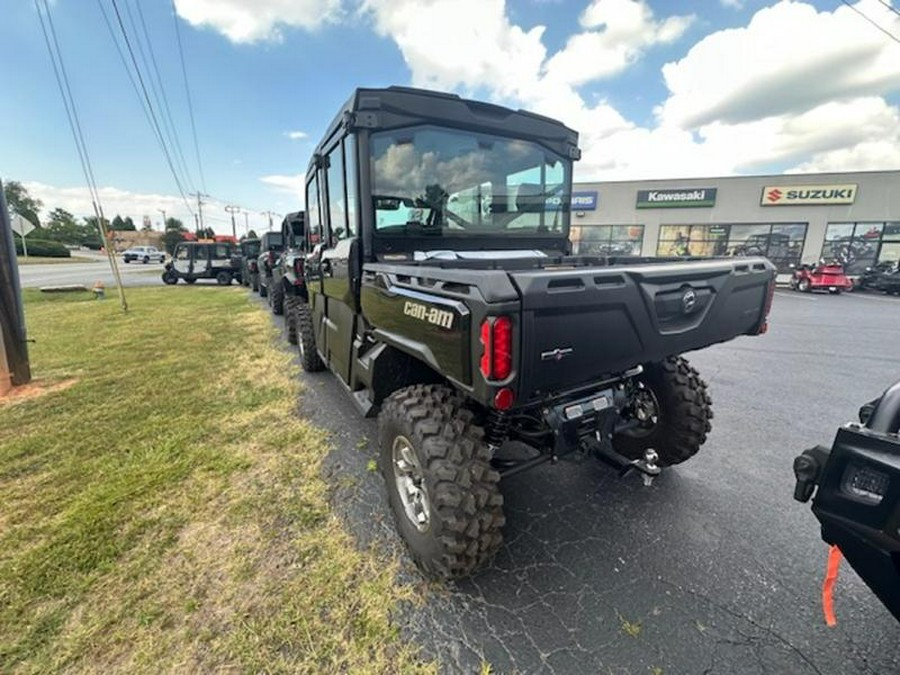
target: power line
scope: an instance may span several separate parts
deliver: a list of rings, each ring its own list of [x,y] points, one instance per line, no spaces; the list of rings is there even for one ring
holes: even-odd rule
[[[111,0],[112,5],[115,12],[119,27],[123,37],[138,79],[139,84],[150,113],[152,120],[152,125],[161,139],[162,133],[145,84],[133,49],[123,22],[122,18],[118,5],[117,0]],[[176,171],[170,154],[167,148],[163,142],[163,150],[167,163],[175,181],[180,194],[189,212],[193,213],[189,204],[183,187]]]
[[[81,127],[74,97],[72,93],[54,24],[48,0],[43,0],[43,13],[38,0],[34,0],[35,5],[59,90],[66,110],[66,114],[89,190],[100,234],[103,238],[104,246],[117,286],[122,310],[127,311],[128,307],[116,259],[108,244],[108,234],[105,224],[102,206],[87,147]],[[47,21],[45,26],[44,13]],[[49,25],[49,37],[47,29]]]
[[[173,0],[171,3],[175,26],[175,30],[184,83],[193,138],[194,146],[201,184],[203,192],[206,192],[206,187],[205,180],[200,153],[191,96],[187,76],[182,42],[180,34],[177,9]]]
[[[900,10],[894,7],[891,3],[886,1],[887,0],[878,0],[878,2],[894,13],[900,16]]]
[[[896,42],[900,44],[900,38],[899,38],[872,19],[847,0],[841,0],[842,3],[858,14],[877,29]]]
[[[162,78],[160,74],[148,28],[146,24],[140,2],[136,2],[137,11],[150,58],[152,69],[150,76],[151,89],[155,95],[157,106],[161,113],[163,125],[167,132],[170,144],[174,147],[175,157],[179,162],[179,168],[185,181],[191,189],[195,189],[191,175],[185,162],[177,130],[172,117]],[[126,8],[144,64],[145,69],[149,70],[148,63],[131,10],[131,3],[126,0]],[[155,74],[155,84],[152,75]]]

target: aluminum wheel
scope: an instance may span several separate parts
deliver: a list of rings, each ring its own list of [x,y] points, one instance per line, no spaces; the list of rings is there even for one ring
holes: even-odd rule
[[[413,447],[409,440],[403,436],[396,436],[392,446],[392,463],[395,484],[407,518],[421,533],[429,530],[431,517],[429,496],[424,481],[422,469]]]

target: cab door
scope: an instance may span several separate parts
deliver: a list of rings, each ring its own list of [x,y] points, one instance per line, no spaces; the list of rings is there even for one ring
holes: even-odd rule
[[[180,276],[188,276],[191,272],[191,251],[193,246],[186,244],[178,244],[173,255],[173,268]]]
[[[319,175],[325,181],[319,184],[322,222],[324,226],[323,246],[319,258],[322,294],[324,302],[321,333],[324,340],[324,355],[333,371],[339,375],[344,382],[349,383],[353,343],[355,338],[358,309],[358,285],[360,258],[356,202],[356,167],[354,138],[350,136],[337,142],[323,159]]]

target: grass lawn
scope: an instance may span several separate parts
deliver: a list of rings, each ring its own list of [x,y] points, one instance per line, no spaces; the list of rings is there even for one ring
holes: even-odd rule
[[[99,262],[94,258],[83,257],[74,255],[68,258],[32,256],[25,257],[23,256],[17,256],[17,265],[48,264],[61,264],[88,263]]]
[[[396,562],[374,551],[359,551],[329,508],[319,465],[328,450],[325,434],[295,415],[298,382],[289,355],[276,345],[269,317],[247,299],[244,290],[179,286],[128,290],[131,311],[123,315],[114,299],[98,302],[86,296],[25,294],[33,373],[47,394],[0,402],[0,672],[328,672],[403,673],[434,670],[401,641],[390,619],[398,602],[412,599],[413,590],[395,585]]]

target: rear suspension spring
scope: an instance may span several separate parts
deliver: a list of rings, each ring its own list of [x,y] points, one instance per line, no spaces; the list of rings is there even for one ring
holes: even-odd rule
[[[485,440],[490,448],[495,451],[504,443],[508,436],[510,425],[510,416],[504,411],[493,409],[488,410],[485,428]]]

